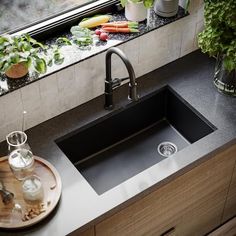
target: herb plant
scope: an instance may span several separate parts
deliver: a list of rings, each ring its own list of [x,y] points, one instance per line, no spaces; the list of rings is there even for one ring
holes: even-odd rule
[[[151,6],[154,4],[154,0],[130,0],[130,1],[134,3],[138,3],[143,2],[144,6],[147,8],[153,7]],[[120,0],[122,6],[125,7],[125,6],[128,1],[128,0]]]
[[[46,46],[39,42],[34,39],[27,34],[23,35],[17,36],[4,35],[0,35],[0,72],[3,73],[7,71],[12,65],[24,62],[28,68],[32,67],[36,72],[41,73],[45,73],[47,69],[47,66],[51,66],[53,63],[57,64],[61,64],[64,58],[61,55],[57,46],[55,45],[50,47]]]
[[[236,69],[236,0],[222,0],[224,1],[216,0],[205,0],[204,10],[205,24],[205,29],[199,34],[198,38],[198,42],[200,47],[204,53],[208,53],[209,55],[214,57],[223,56],[223,61],[225,69],[229,71]]]

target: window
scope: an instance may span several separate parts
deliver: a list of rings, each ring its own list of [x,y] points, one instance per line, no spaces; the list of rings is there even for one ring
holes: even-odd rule
[[[47,24],[51,24],[55,22],[64,22],[68,18],[84,11],[88,12],[90,8],[91,9],[96,8],[105,4],[114,4],[114,1],[110,0],[39,0],[41,1],[35,0],[0,0],[0,34],[5,33],[9,33],[16,32],[23,29],[30,27],[34,26],[33,29],[37,28],[41,28]]]

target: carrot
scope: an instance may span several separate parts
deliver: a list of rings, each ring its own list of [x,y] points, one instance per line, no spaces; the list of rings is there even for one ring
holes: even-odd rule
[[[102,27],[116,27],[123,28],[127,27],[132,28],[138,28],[138,24],[137,22],[121,21],[115,21],[117,22],[113,22],[105,23],[101,24]]]
[[[127,28],[128,27],[128,23],[115,23],[117,24],[111,23],[105,23],[100,25],[102,25],[102,27],[112,27],[123,28]]]
[[[101,29],[105,32],[114,33],[132,33],[139,32],[139,30],[137,29],[135,29],[127,27],[120,28],[118,27],[104,27]]]

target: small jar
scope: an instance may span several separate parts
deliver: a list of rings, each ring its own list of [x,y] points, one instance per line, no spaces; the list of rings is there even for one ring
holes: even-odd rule
[[[25,178],[22,183],[22,188],[24,200],[29,203],[33,203],[32,204],[38,203],[42,201],[44,196],[43,186],[41,181],[39,177],[34,175],[33,175]]]

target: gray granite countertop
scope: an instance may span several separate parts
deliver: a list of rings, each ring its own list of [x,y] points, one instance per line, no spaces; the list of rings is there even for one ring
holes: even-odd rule
[[[27,131],[29,142],[35,155],[41,156],[53,164],[57,169],[61,176],[63,187],[62,196],[57,208],[50,216],[40,223],[30,228],[24,230],[11,232],[1,230],[0,235],[37,235],[44,236],[55,235],[59,236],[68,234],[77,229],[85,229],[91,225],[100,221],[105,217],[111,214],[146,194],[189,170],[208,158],[213,154],[235,142],[236,132],[236,99],[231,97],[220,94],[215,88],[212,81],[214,69],[214,61],[197,51],[154,71],[138,79],[139,91],[140,95],[143,96],[165,85],[170,86],[217,128],[217,130],[175,154],[175,158],[168,158],[157,164],[151,167],[101,195],[98,195],[57,146],[54,140],[110,112],[103,110],[104,97],[102,96],[39,125]],[[126,103],[127,91],[127,84],[115,90],[115,102],[117,109]],[[6,143],[0,143],[0,152],[1,156],[6,154]]]

